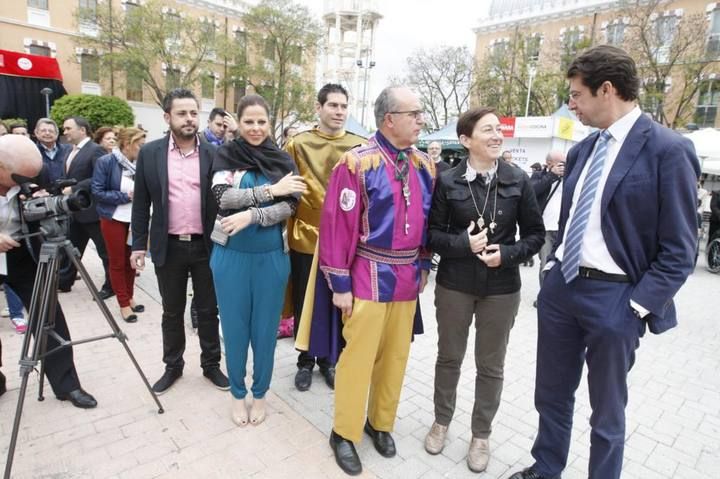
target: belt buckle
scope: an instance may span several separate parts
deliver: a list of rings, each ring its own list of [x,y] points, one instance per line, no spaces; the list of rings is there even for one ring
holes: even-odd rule
[[[191,242],[192,240],[192,235],[190,234],[179,234],[178,237],[179,240],[185,242]]]
[[[583,278],[590,278],[591,276],[591,270],[587,268],[580,268],[579,272],[579,276]]]

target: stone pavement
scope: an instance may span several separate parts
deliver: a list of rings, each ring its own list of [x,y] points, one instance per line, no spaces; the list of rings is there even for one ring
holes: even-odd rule
[[[271,414],[261,426],[238,428],[229,420],[230,394],[213,389],[200,373],[198,341],[188,324],[185,376],[161,399],[167,412],[161,416],[120,344],[112,339],[76,346],[75,361],[83,386],[99,400],[98,408],[84,412],[54,398],[48,385],[46,402],[36,402],[37,374],[31,376],[14,464],[13,478],[111,478],[197,477],[310,478],[345,477],[336,466],[326,439],[332,423],[332,395],[317,372],[310,392],[300,393],[293,388],[296,354],[290,339],[279,340],[274,376],[268,400]],[[720,324],[716,319],[720,300],[720,276],[705,272],[702,261],[677,298],[681,326],[661,336],[647,335],[642,341],[631,376],[624,479],[660,478],[703,479],[718,477],[720,458]],[[449,431],[450,441],[442,454],[433,457],[423,451],[422,441],[433,419],[432,393],[436,342],[433,305],[433,282],[421,299],[427,332],[413,343],[395,433],[399,456],[389,460],[378,456],[367,439],[358,446],[365,470],[363,477],[396,478],[501,478],[532,461],[529,453],[538,421],[532,402],[535,367],[536,316],[531,303],[537,292],[536,268],[523,268],[523,300],[509,344],[503,398],[491,438],[492,458],[487,472],[481,475],[471,474],[464,462],[469,443],[474,379],[473,347],[470,343],[459,388],[456,414]],[[135,298],[147,308],[137,324],[119,324],[130,339],[129,345],[152,384],[162,372],[159,297],[151,266],[139,279]],[[18,393],[17,361],[22,337],[15,334],[9,321],[1,320],[0,327],[9,392],[0,399],[0,465],[4,466]],[[71,293],[59,295],[75,339],[110,332],[108,327],[83,285],[78,284]],[[587,388],[583,382],[577,396],[573,441],[565,479],[587,478],[589,434]],[[98,258],[89,249],[84,262],[97,282],[101,280]],[[106,302],[114,314],[119,310],[114,298]]]

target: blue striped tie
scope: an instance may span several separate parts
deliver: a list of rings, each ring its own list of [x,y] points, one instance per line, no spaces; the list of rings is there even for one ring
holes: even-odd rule
[[[607,130],[603,130],[600,135],[595,153],[589,165],[578,200],[566,237],[561,270],[567,284],[578,276],[583,240],[592,207],[607,155],[607,145],[611,135]]]

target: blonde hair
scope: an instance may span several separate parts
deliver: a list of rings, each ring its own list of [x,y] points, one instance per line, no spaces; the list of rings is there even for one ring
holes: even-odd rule
[[[135,143],[141,139],[146,137],[146,133],[144,130],[134,127],[121,128],[117,133],[118,141],[118,148],[122,150],[130,146]]]

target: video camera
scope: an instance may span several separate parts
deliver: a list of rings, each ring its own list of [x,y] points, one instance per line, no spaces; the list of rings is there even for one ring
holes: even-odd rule
[[[79,189],[69,195],[63,195],[62,190],[77,183],[76,179],[59,179],[47,185],[35,185],[34,179],[12,174],[14,180],[20,185],[22,195],[29,199],[23,201],[21,213],[25,223],[39,223],[40,234],[46,237],[64,237],[67,233],[69,214],[89,207],[92,203],[90,193],[85,189]],[[41,190],[47,192],[47,196],[33,197],[33,194]],[[34,236],[39,233],[35,233],[26,236]]]

